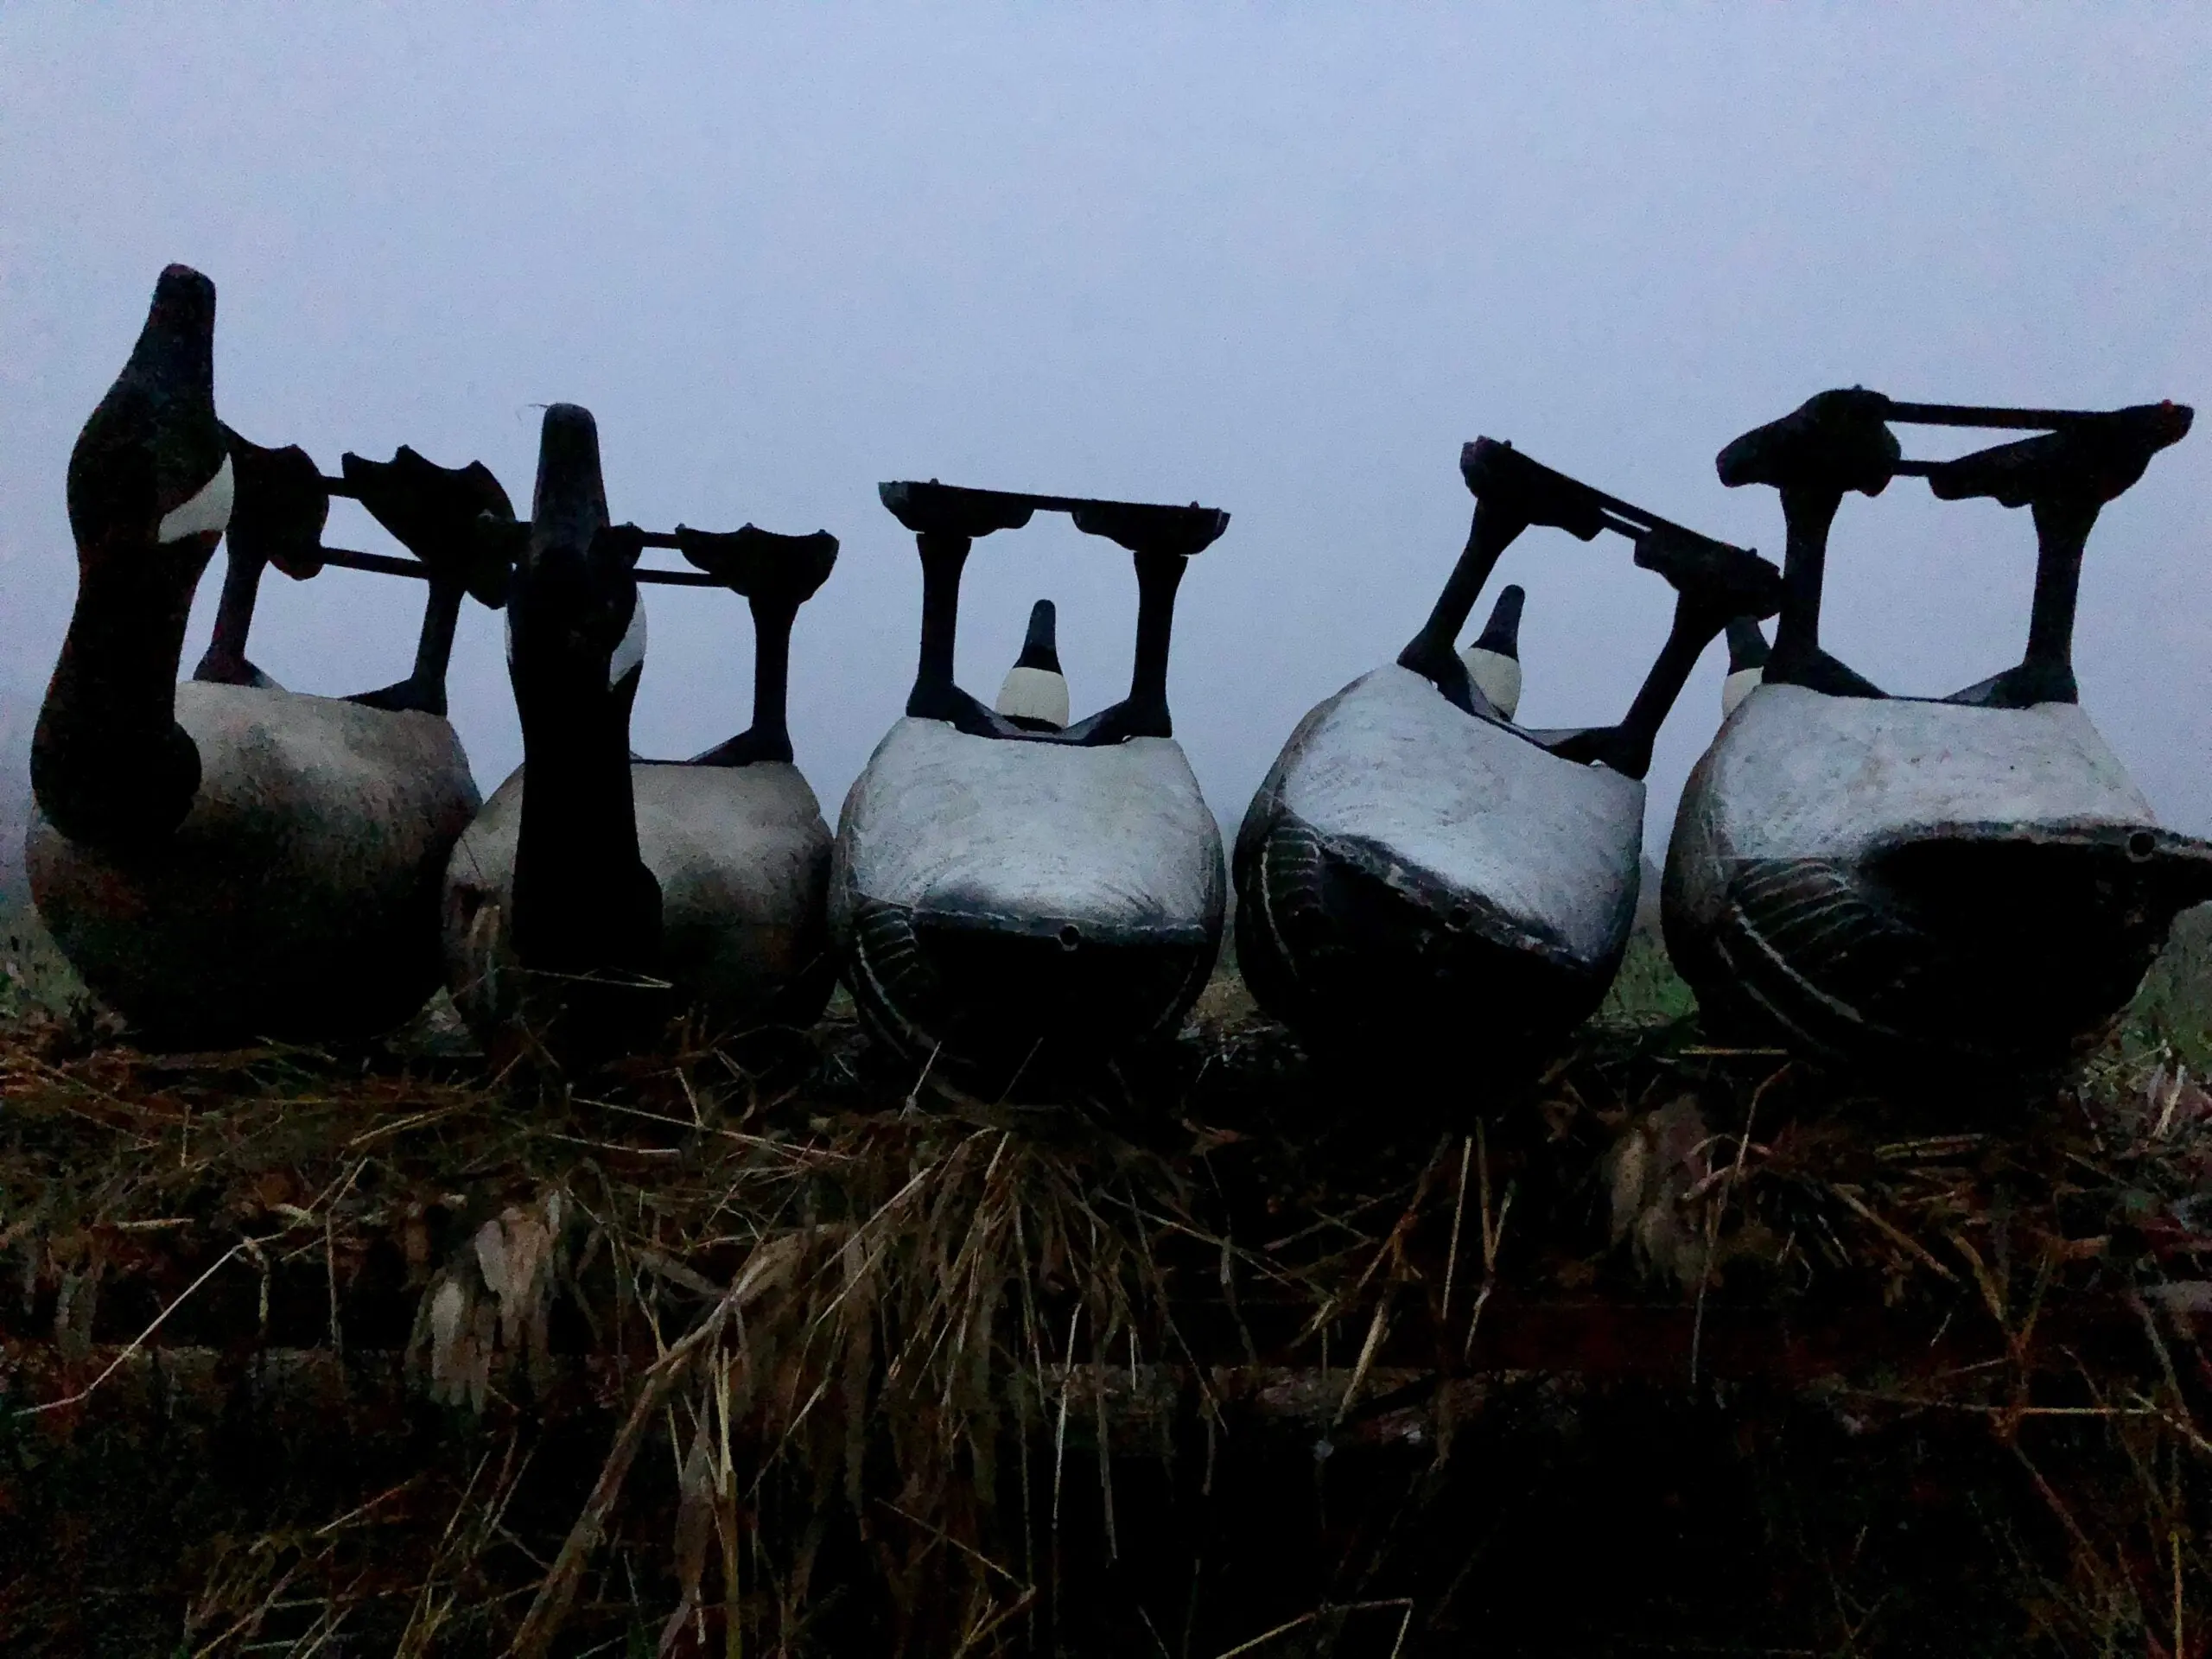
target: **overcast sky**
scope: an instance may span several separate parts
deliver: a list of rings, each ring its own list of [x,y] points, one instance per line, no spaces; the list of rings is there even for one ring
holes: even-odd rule
[[[1774,493],[1719,487],[1712,457],[1729,437],[1838,384],[1916,399],[2097,406],[2212,394],[2212,10],[2187,7],[1420,7],[168,8],[11,5],[0,14],[0,717],[14,770],[74,591],[62,477],[73,435],[126,356],[161,266],[181,259],[218,283],[218,408],[256,442],[385,457],[404,442],[448,465],[483,458],[526,511],[540,404],[574,400],[597,414],[613,514],[646,524],[833,531],[844,551],[795,635],[791,722],[799,760],[830,813],[905,698],[918,627],[918,561],[874,487],[895,477],[1222,506],[1234,522],[1184,583],[1171,687],[1178,730],[1217,810],[1230,823],[1302,712],[1399,648],[1423,616],[1466,532],[1458,448],[1483,433],[1691,525],[1781,553]],[[2087,560],[2077,653],[2086,706],[2171,823],[2212,832],[2212,430],[2199,429],[2106,513]],[[1984,502],[1943,506],[1904,480],[1838,520],[1824,637],[1891,690],[1946,693],[2018,658],[2034,548],[2028,517]],[[1539,725],[1617,719],[1666,627],[1670,594],[1620,543],[1531,531],[1500,569],[1528,588],[1523,718]],[[1078,713],[1125,688],[1135,591],[1125,555],[1054,524],[981,543],[969,565],[959,649],[963,683],[991,696],[1035,596],[1056,598]],[[333,571],[265,588],[252,653],[292,689],[346,694],[405,672],[423,592],[412,583]],[[745,723],[750,628],[734,596],[657,589],[635,740],[650,754],[693,753]],[[520,757],[495,615],[470,607],[453,667],[453,711],[486,793]],[[1649,822],[1655,846],[1718,713],[1717,647],[1662,734]],[[359,509],[337,504],[331,543],[391,550]],[[188,669],[211,618],[219,563],[203,583]]]

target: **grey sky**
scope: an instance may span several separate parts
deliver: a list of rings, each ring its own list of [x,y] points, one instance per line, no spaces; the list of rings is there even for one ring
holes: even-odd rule
[[[184,259],[219,284],[218,406],[257,442],[385,456],[404,442],[449,465],[481,456],[526,505],[539,402],[576,400],[598,414],[613,512],[644,524],[834,531],[844,554],[797,630],[791,723],[800,760],[830,811],[899,706],[912,669],[920,582],[911,542],[875,502],[876,480],[900,477],[1221,505],[1235,521],[1184,584],[1172,689],[1179,737],[1230,823],[1302,711],[1404,643],[1465,537],[1459,444],[1486,433],[1663,513],[1780,555],[1773,493],[1723,491],[1711,464],[1721,442],[1830,385],[1860,383],[1904,397],[2092,406],[2209,395],[2212,13],[2187,7],[871,8],[717,9],[83,8],[53,5],[0,14],[0,585],[12,767],[74,588],[61,478],[74,432],[125,356],[161,265]],[[2199,430],[2107,514],[2089,551],[2078,645],[2085,703],[2170,823],[2212,831],[2212,430]],[[1826,638],[1891,690],[1945,692],[2018,658],[2033,543],[2024,513],[1934,502],[1910,480],[1839,521]],[[1529,588],[1523,718],[1539,725],[1618,717],[1667,623],[1668,592],[1611,545],[1532,531],[1500,571]],[[1135,592],[1125,556],[1055,526],[988,540],[970,563],[960,651],[963,682],[990,696],[1035,596],[1055,597],[1078,712],[1125,686]],[[265,588],[253,654],[294,689],[350,693],[404,672],[422,593],[414,585],[335,571]],[[647,753],[693,753],[744,723],[750,634],[735,598],[656,590],[636,739]],[[454,714],[486,791],[519,757],[495,617],[471,607],[453,671]],[[1717,652],[1662,735],[1650,817],[1654,843],[1717,715]],[[387,548],[365,516],[339,503],[333,543]],[[210,575],[187,662],[213,613]]]

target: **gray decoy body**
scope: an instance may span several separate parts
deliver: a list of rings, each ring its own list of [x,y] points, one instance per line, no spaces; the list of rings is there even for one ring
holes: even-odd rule
[[[870,1032],[911,1062],[1001,1071],[1096,1058],[1178,1027],[1210,975],[1223,931],[1226,889],[1219,830],[1173,732],[1164,690],[1173,598],[1185,561],[1220,536],[1228,515],[1198,507],[1160,507],[958,489],[933,483],[883,485],[884,503],[918,537],[925,580],[920,665],[906,712],[880,743],[842,805],[831,884],[831,912],[857,1007]],[[1079,530],[1109,537],[1134,553],[1141,591],[1135,661],[1128,698],[1060,730],[1065,705],[1021,685],[1011,715],[985,707],[953,683],[952,661],[961,569],[975,537],[1024,524],[1037,510],[1071,512]],[[1040,642],[1050,647],[1050,611],[1039,607],[1020,670]]]
[[[446,872],[444,925],[448,983],[464,1018],[494,1053],[533,1042],[566,1060],[600,1059],[658,1043],[670,1018],[690,1012],[716,1034],[766,1024],[811,1024],[836,982],[825,917],[830,838],[816,796],[792,762],[785,718],[790,625],[835,563],[834,537],[773,536],[750,527],[727,536],[680,528],[671,538],[693,563],[747,597],[756,624],[754,721],[744,734],[690,761],[646,760],[631,754],[627,727],[645,655],[645,613],[635,571],[640,533],[608,524],[594,424],[587,410],[557,404],[546,412],[528,549],[516,571],[510,614],[509,663],[524,729],[524,762],[492,796],[454,848]]]
[[[441,715],[287,692],[266,684],[176,682],[192,594],[226,527],[269,535],[290,548],[312,548],[327,502],[308,492],[306,524],[254,467],[242,466],[213,401],[213,286],[200,273],[175,265],[164,271],[131,359],[80,433],[69,467],[69,512],[80,566],[78,600],[33,741],[35,813],[25,846],[31,891],[43,921],[84,981],[151,1040],[184,1047],[267,1038],[311,1041],[364,1036],[391,1027],[416,1011],[438,982],[437,886],[447,855],[480,800],[457,734]]]
[[[1461,465],[1478,503],[1469,544],[1428,622],[1396,662],[1365,675],[1309,713],[1292,734],[1246,812],[1235,846],[1239,962],[1255,997],[1315,1045],[1371,1052],[1476,1044],[1503,1065],[1537,1059],[1598,1006],[1618,967],[1634,921],[1641,876],[1644,785],[1652,741],[1696,657],[1735,608],[1770,611],[1778,599],[1775,570],[1753,555],[1668,525],[1484,439],[1466,448]],[[1581,732],[1535,732],[1514,725],[1521,589],[1508,588],[1475,649],[1455,654],[1451,644],[1500,553],[1529,524],[1550,524],[1586,540],[1609,527],[1638,540],[1637,563],[1662,572],[1679,592],[1675,630],[1622,724]]]
[[[1783,620],[1759,683],[1734,706],[1684,789],[1662,881],[1662,920],[1669,951],[1711,1020],[1835,1063],[2037,1069],[2061,1064],[2107,1029],[2135,991],[2179,909],[2212,895],[2212,844],[2166,830],[2076,702],[2070,658],[2072,613],[2082,543],[2100,506],[2139,478],[2152,454],[2186,432],[2189,412],[2166,405],[2099,415],[1905,405],[1859,391],[1827,394],[1722,451],[1723,482],[1778,484],[1791,527]],[[1945,499],[1982,494],[2034,508],[2041,545],[2030,649],[2020,665],[1946,700],[1886,696],[1819,647],[1816,621],[1827,526],[1846,489],[1877,494],[1894,474],[1925,475]],[[1904,462],[1886,421],[2052,427],[2050,435],[1942,463]]]

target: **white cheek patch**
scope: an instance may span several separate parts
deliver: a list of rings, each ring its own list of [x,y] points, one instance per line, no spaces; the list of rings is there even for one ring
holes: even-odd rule
[[[231,457],[226,454],[215,475],[191,498],[163,516],[158,526],[156,538],[162,543],[172,543],[209,531],[219,535],[226,530],[232,514],[234,497],[234,480]]]
[[[1471,679],[1503,719],[1514,719],[1522,691],[1522,666],[1517,659],[1479,646],[1470,647],[1462,655]]]
[[[1733,714],[1736,709],[1763,681],[1763,668],[1747,668],[1732,671],[1725,679],[1720,705],[1724,720]]]
[[[505,625],[504,628],[505,659],[511,676],[515,669],[515,634],[513,612],[511,605],[505,612]]]
[[[1006,718],[1043,721],[1062,729],[1068,724],[1070,712],[1070,695],[1065,676],[1052,671],[1017,665],[1008,672],[995,702],[996,712]]]
[[[647,629],[645,603],[640,594],[634,596],[631,617],[624,636],[611,658],[608,674],[610,690],[641,664],[646,652]]]

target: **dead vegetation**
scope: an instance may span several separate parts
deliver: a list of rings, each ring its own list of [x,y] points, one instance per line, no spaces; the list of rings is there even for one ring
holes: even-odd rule
[[[81,1019],[18,1021],[0,1062],[0,1618],[23,1653],[1396,1653],[1498,1651],[2202,1651],[2212,1579],[2193,1543],[2208,1499],[2204,1355],[2212,1099],[2170,1048],[2115,1047],[2048,1096],[1853,1095],[1771,1054],[1701,1048],[1690,1025],[1601,1027],[1540,1084],[1488,1095],[1478,1079],[1319,1074],[1224,989],[1175,1047],[1085,1102],[985,1102],[884,1071],[849,1027],[683,1054],[578,1098],[416,1043],[369,1053],[138,1054]]]

